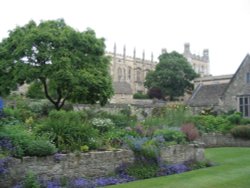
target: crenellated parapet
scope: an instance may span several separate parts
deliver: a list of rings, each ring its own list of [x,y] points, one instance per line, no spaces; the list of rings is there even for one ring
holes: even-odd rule
[[[184,50],[183,55],[189,62],[193,68],[196,72],[197,73],[202,77],[209,75],[210,75],[210,67],[209,54],[209,50],[204,48],[202,56],[195,54],[191,53],[190,46],[190,44],[189,43],[185,43],[184,46]]]

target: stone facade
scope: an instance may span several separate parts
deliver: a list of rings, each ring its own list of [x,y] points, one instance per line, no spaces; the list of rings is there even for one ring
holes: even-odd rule
[[[146,75],[150,70],[154,70],[157,63],[153,58],[153,53],[151,56],[151,60],[149,60],[145,59],[145,53],[143,50],[142,57],[143,58],[137,58],[136,53],[136,49],[134,49],[133,53],[133,57],[131,56],[127,56],[126,51],[126,47],[124,46],[123,50],[123,54],[121,54],[117,53],[116,45],[114,45],[114,51],[112,52],[108,52],[105,54],[111,57],[111,62],[110,71],[113,82],[114,89],[116,94],[120,95],[123,94],[123,98],[128,98],[129,100],[129,95],[132,95],[131,96],[135,93],[146,93],[146,88],[144,87],[144,83]],[[121,92],[124,88],[124,86],[119,87],[125,83],[129,84],[125,87],[131,92]],[[115,96],[117,101],[120,98]]]
[[[118,52],[115,44],[113,52],[108,52],[105,54],[111,57],[111,61],[110,72],[112,77],[114,89],[115,91],[115,95],[111,101],[115,103],[123,103],[124,101],[128,103],[132,100],[132,95],[136,93],[146,93],[147,91],[144,85],[145,80],[147,72],[155,69],[155,67],[158,62],[154,60],[153,53],[150,60],[145,59],[145,52],[142,53],[142,58],[138,58],[136,55],[136,50],[133,51],[133,56],[127,56],[126,51],[125,45],[123,49],[123,54],[116,53]],[[184,44],[184,50],[183,54],[196,72],[202,76],[209,75],[209,56],[207,48],[203,52],[203,56],[196,55],[191,53],[189,44]],[[166,50],[162,50],[162,53],[166,52]]]
[[[209,51],[208,49],[204,49],[203,51],[203,55],[202,56],[191,53],[190,49],[190,45],[189,43],[185,43],[184,46],[184,51],[183,56],[186,57],[186,58],[191,65],[192,67],[195,71],[197,73],[202,77],[210,75],[210,68],[209,55]]]
[[[198,87],[200,85],[206,85],[223,84],[228,84],[232,78],[233,76],[233,74],[229,74],[231,75],[224,75],[216,76],[212,76],[200,77],[193,80],[194,86],[194,88]]]
[[[250,55],[248,54],[245,58],[232,78],[222,97],[221,96],[222,104],[223,111],[236,110],[243,113],[242,114],[246,117],[250,117],[250,97],[249,99],[250,91]]]
[[[244,117],[250,117],[250,55],[247,54],[235,74],[226,76],[221,76],[220,82],[216,82],[207,84],[200,83],[195,89],[192,96],[188,101],[188,105],[195,109],[200,109],[210,107],[219,112],[221,111],[224,112],[232,111],[234,110],[242,113]],[[209,79],[212,80],[212,78]]]
[[[207,147],[250,147],[250,140],[246,140],[238,138],[234,138],[231,134],[225,135],[217,133],[210,133],[208,134],[204,134],[200,137],[199,142],[205,143],[204,144],[204,146]]]
[[[109,175],[115,172],[116,168],[123,163],[134,163],[134,155],[132,151],[128,150],[118,150],[116,151],[107,151],[93,152],[74,154],[73,153],[67,154],[59,154],[53,156],[41,157],[23,157],[23,159],[17,159],[13,158],[9,161],[8,168],[9,172],[6,176],[2,176],[0,180],[0,187],[5,188],[10,187],[20,181],[24,177],[27,172],[31,171],[35,174],[44,179],[49,179],[63,177],[69,177],[67,178],[76,177],[100,177]],[[161,158],[169,163],[181,163],[188,160],[195,160],[199,161],[204,160],[204,150],[203,145],[177,145],[167,147],[161,150]]]

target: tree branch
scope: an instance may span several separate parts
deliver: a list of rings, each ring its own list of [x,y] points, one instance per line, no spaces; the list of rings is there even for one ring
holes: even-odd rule
[[[57,107],[57,103],[49,96],[48,89],[47,85],[46,80],[45,78],[40,78],[42,77],[39,78],[42,83],[44,87],[45,95],[47,99],[51,102]]]

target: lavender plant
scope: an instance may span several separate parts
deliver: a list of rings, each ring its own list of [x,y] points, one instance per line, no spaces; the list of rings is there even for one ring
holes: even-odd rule
[[[8,172],[8,163],[10,159],[10,157],[4,157],[6,158],[1,158],[0,161],[0,177],[2,175],[6,175]]]

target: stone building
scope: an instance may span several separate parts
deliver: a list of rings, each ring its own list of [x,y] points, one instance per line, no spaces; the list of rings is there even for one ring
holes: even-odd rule
[[[145,59],[145,52],[142,53],[142,58],[138,58],[136,55],[136,48],[133,52],[133,56],[127,56],[126,51],[126,46],[123,47],[123,54],[118,54],[117,52],[116,43],[114,46],[113,52],[107,52],[106,54],[111,57],[111,61],[110,72],[112,77],[115,94],[111,101],[113,103],[123,103],[123,102],[127,103],[131,102],[133,98],[133,94],[138,93],[146,93],[147,91],[144,85],[146,75],[150,70],[154,70],[157,63],[154,59],[153,52],[151,55],[151,59],[149,60]],[[206,76],[210,74],[209,71],[209,56],[207,48],[203,52],[203,56],[201,57],[198,55],[192,54],[190,50],[190,46],[187,42],[184,46],[183,56],[187,58],[188,61],[192,66],[195,71],[202,76]],[[162,49],[162,53],[166,52],[166,49]]]
[[[191,65],[195,71],[197,73],[202,77],[210,75],[210,69],[209,71],[210,66],[209,59],[209,51],[208,49],[204,49],[203,51],[203,55],[202,56],[194,54],[191,53],[190,49],[190,45],[189,43],[185,43],[184,46],[184,51],[183,56],[186,57],[186,58]]]
[[[238,111],[242,113],[244,117],[250,117],[250,56],[248,53],[239,67],[235,73],[236,74],[224,76],[223,81],[219,82],[210,82],[210,84],[205,84],[201,82],[194,91],[192,96],[188,102],[188,103],[193,109],[195,113],[205,108],[212,108],[216,111],[220,111],[224,112],[233,111],[233,110]],[[223,78],[222,76],[216,78]]]
[[[117,53],[116,44],[114,46],[114,51],[112,52],[107,52],[106,54],[111,57],[111,61],[110,72],[112,77],[114,90],[115,90],[115,95],[112,99],[111,102],[118,103],[126,102],[131,102],[133,97],[133,94],[138,93],[146,93],[146,88],[144,87],[144,83],[146,75],[150,70],[154,70],[157,63],[154,59],[153,54],[151,54],[151,60],[149,60],[145,59],[145,53],[143,50],[142,57],[143,58],[137,58],[136,53],[136,49],[134,49],[133,54],[133,56],[127,56],[126,51],[126,46],[123,47],[123,54],[119,54]]]

